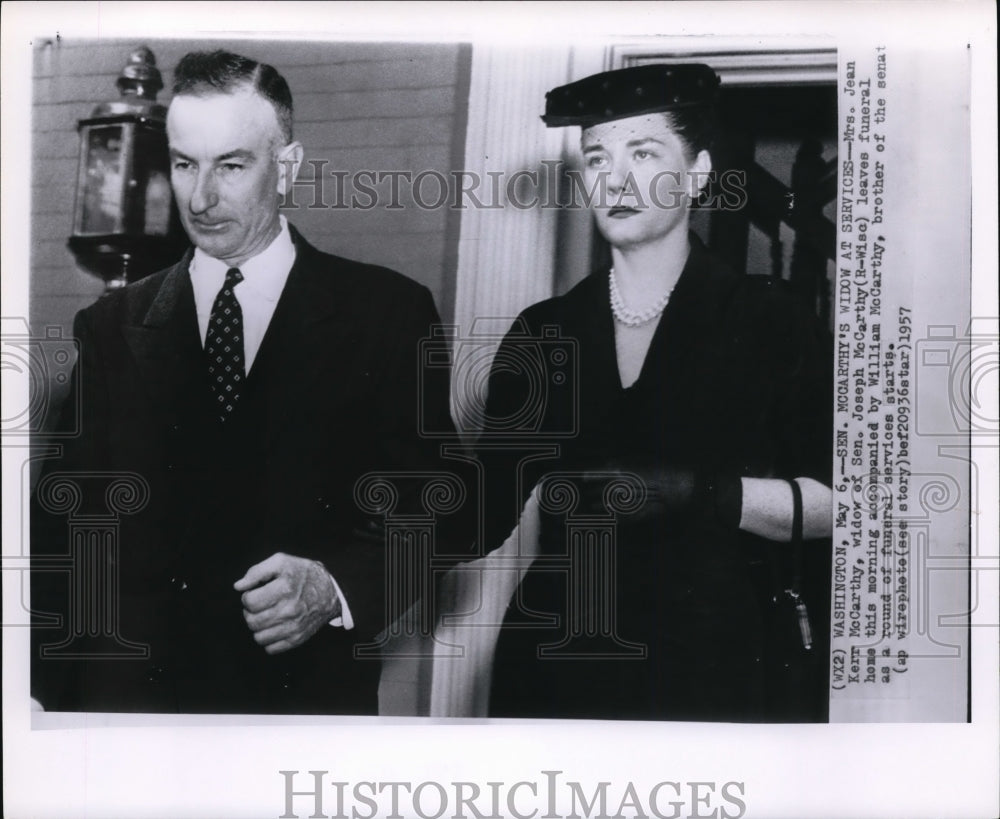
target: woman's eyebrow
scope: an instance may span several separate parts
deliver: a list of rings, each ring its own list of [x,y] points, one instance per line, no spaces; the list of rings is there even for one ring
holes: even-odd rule
[[[664,141],[654,137],[642,137],[630,140],[626,143],[626,147],[631,148],[638,147],[648,143],[654,143],[663,146],[667,145]],[[581,151],[585,154],[597,151],[605,150],[604,146],[600,143],[593,143],[583,147]]]
[[[666,143],[659,139],[654,137],[644,137],[628,141],[626,144],[627,147],[637,147],[650,142],[658,144],[662,146],[666,144]]]

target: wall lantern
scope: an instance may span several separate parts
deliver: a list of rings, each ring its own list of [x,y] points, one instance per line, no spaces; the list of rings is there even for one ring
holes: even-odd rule
[[[152,51],[144,46],[132,51],[116,83],[122,98],[97,105],[89,118],[79,120],[80,148],[73,231],[68,243],[79,265],[105,280],[109,291],[145,276],[176,260],[186,244],[173,203],[165,126],[166,108],[155,101],[163,85]]]

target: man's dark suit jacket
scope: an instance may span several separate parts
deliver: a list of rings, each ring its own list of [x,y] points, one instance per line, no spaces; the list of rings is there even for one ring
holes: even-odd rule
[[[63,628],[34,628],[32,693],[48,710],[285,713],[376,713],[379,660],[353,658],[353,646],[370,641],[385,625],[385,543],[376,518],[361,511],[353,495],[358,476],[377,470],[448,470],[437,457],[437,444],[418,435],[418,400],[423,406],[424,422],[439,430],[449,425],[447,367],[420,374],[419,345],[439,319],[428,289],[395,272],[319,252],[292,230],[298,254],[233,416],[223,425],[211,404],[189,273],[191,251],[176,265],[106,296],[77,316],[79,402],[82,434],[66,446],[65,456],[48,462],[46,473],[87,471],[101,474],[79,480],[83,495],[76,516],[107,505],[108,473],[133,473],[149,486],[145,508],[118,518],[117,619],[122,639],[149,647],[148,658],[38,658],[40,645],[58,643],[67,629],[68,573],[33,572],[33,611],[63,615]],[[356,625],[352,631],[326,625],[302,646],[272,657],[253,641],[233,584],[252,565],[278,551],[322,561],[342,589]],[[35,499],[32,523],[34,557],[68,553],[67,515],[43,509]]]

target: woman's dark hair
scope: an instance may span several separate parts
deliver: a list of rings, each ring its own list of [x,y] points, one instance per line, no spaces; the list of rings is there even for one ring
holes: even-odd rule
[[[222,93],[231,93],[245,86],[249,86],[271,103],[274,108],[286,144],[292,141],[293,102],[289,86],[282,76],[274,67],[231,52],[218,50],[209,52],[190,52],[182,58],[175,69],[172,90],[174,96],[185,94],[198,95],[215,92]]]
[[[668,126],[679,138],[683,144],[688,161],[693,161],[702,149],[711,153],[715,143],[717,121],[715,105],[694,105],[689,107],[677,108],[663,113]]]

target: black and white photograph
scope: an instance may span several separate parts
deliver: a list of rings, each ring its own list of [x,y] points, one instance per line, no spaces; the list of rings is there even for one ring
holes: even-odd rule
[[[4,798],[11,816],[789,816],[994,815],[998,797],[997,395],[995,10],[971,1],[944,12],[922,4],[636,3],[617,15],[597,4],[254,4],[8,4],[3,35]]]

